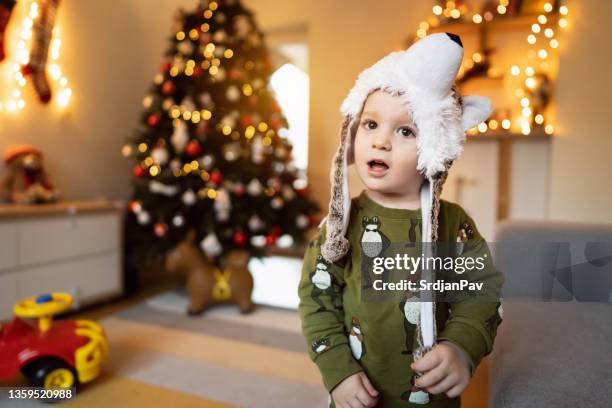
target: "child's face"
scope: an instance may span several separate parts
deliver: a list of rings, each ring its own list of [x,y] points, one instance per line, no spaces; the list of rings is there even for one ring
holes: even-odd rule
[[[418,192],[424,177],[416,170],[417,163],[416,128],[408,108],[398,96],[394,96],[386,92],[378,90],[368,96],[361,114],[355,138],[354,153],[356,169],[359,176],[368,189],[387,194],[412,194]],[[378,164],[376,160],[384,162]]]

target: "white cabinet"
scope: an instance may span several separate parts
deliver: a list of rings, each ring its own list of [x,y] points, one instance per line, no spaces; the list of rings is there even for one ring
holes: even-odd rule
[[[122,294],[121,251],[121,205],[103,201],[88,202],[69,202],[49,205],[31,206],[18,206],[6,205],[0,206],[0,320],[11,318],[13,303],[22,298],[49,292],[60,291],[74,294],[76,307],[117,295]]]

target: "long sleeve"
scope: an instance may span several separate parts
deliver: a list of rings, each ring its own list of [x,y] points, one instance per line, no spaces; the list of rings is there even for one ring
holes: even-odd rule
[[[344,274],[345,268],[350,266],[350,255],[346,256],[342,264],[329,262],[322,257],[320,249],[325,239],[325,226],[322,226],[310,241],[304,256],[302,271],[298,292],[300,300],[298,309],[302,324],[302,330],[307,340],[309,357],[318,367],[321,373],[325,387],[330,392],[336,385],[349,376],[363,370],[362,366],[354,359],[348,343],[348,338],[344,323],[344,313],[342,305],[343,288],[345,287]]]
[[[497,328],[502,321],[499,311],[500,304],[500,294],[504,279],[503,275],[495,268],[489,248],[485,240],[478,232],[473,221],[463,210],[461,224],[467,230],[469,239],[465,243],[466,250],[459,255],[464,258],[473,258],[482,257],[484,266],[480,271],[476,267],[464,273],[471,284],[483,282],[487,297],[479,299],[470,299],[465,296],[449,304],[450,314],[443,331],[438,335],[438,341],[450,341],[464,350],[470,360],[472,375],[484,356],[488,355],[492,350]]]

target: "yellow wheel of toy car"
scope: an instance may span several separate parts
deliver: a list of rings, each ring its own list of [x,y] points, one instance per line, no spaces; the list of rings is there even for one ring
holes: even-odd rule
[[[37,318],[48,317],[66,311],[71,307],[73,300],[72,295],[65,293],[53,293],[27,298],[17,303],[14,307],[14,311],[15,315],[21,318]]]
[[[67,388],[72,388],[75,384],[75,377],[73,373],[70,369],[66,368],[56,368],[47,374],[44,380],[44,389]]]

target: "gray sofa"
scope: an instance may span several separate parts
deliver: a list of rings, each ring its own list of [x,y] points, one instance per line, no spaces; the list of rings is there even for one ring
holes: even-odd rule
[[[526,221],[506,221],[498,225],[492,250],[496,265],[504,274],[506,280],[503,290],[503,322],[499,328],[490,360],[490,391],[489,406],[493,408],[562,407],[612,407],[612,226]]]

